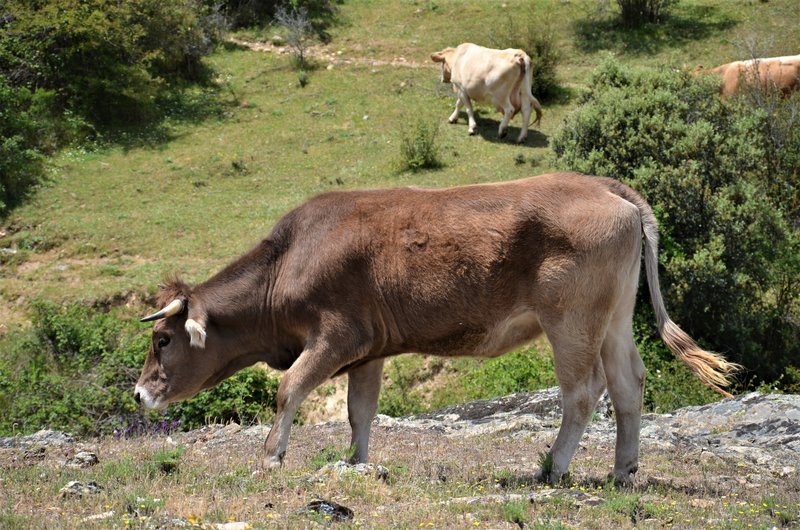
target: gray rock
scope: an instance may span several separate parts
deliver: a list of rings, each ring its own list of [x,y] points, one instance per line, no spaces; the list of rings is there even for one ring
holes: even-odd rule
[[[94,481],[90,481],[85,484],[79,481],[69,481],[59,492],[59,497],[65,498],[76,497],[81,497],[84,495],[96,494],[101,492],[104,489]]]
[[[71,445],[75,443],[74,437],[66,432],[44,429],[33,434],[25,436],[5,437],[0,437],[0,448],[15,448],[13,447],[26,448],[40,446],[46,447],[51,446],[62,447],[60,446]]]
[[[683,408],[668,414],[645,414],[642,419],[641,442],[643,447],[695,449],[707,459],[720,458],[726,461],[753,465],[777,476],[786,476],[795,473],[800,456],[800,395],[759,394],[754,392],[706,405]],[[429,429],[447,436],[466,436],[496,433],[505,433],[512,437],[539,434],[556,437],[561,415],[560,394],[557,386],[537,392],[513,394],[505,397],[452,406],[438,411],[401,418],[377,416],[375,424],[387,428],[410,428]],[[616,429],[608,396],[603,396],[588,429],[582,443],[614,443]]]
[[[90,467],[96,465],[99,461],[99,460],[96,454],[88,451],[80,451],[66,461],[65,466],[74,469],[80,469]]]

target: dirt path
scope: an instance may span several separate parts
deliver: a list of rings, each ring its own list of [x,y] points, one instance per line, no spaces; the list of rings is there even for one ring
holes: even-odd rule
[[[341,52],[324,45],[312,45],[305,49],[305,55],[315,60],[327,63],[329,69],[339,65],[391,66],[395,67],[418,68],[437,68],[433,63],[422,63],[407,59],[401,56],[389,60],[370,57],[360,57],[346,56]],[[290,54],[294,51],[290,46],[283,44],[274,44],[270,42],[255,42],[230,37],[227,41],[236,45],[250,49],[254,51],[281,54]]]

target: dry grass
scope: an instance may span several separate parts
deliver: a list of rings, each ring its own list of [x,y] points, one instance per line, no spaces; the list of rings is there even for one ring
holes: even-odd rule
[[[745,464],[712,459],[695,450],[665,452],[645,445],[636,488],[619,490],[604,481],[614,450],[609,444],[584,444],[576,455],[572,479],[555,495],[545,497],[548,487],[531,482],[539,454],[546,450],[552,434],[519,434],[454,438],[427,431],[375,426],[372,439],[372,460],[388,468],[388,480],[354,474],[318,476],[317,468],[332,448],[345,448],[350,430],[342,423],[295,427],[284,469],[274,474],[256,476],[265,429],[240,430],[218,426],[167,437],[149,437],[126,440],[107,438],[78,444],[99,454],[100,464],[85,470],[67,470],[63,463],[70,449],[48,448],[44,461],[25,460],[23,449],[1,449],[0,528],[167,528],[182,525],[209,527],[231,521],[246,522],[254,528],[304,528],[330,524],[344,528],[520,528],[514,519],[532,528],[621,528],[644,527],[710,528],[785,528],[800,524],[799,480],[766,476]],[[320,515],[304,513],[304,506],[318,497],[352,508],[354,519],[336,524]],[[95,481],[104,488],[100,493],[79,498],[60,498],[57,491],[70,480]],[[157,462],[176,446],[184,448],[176,470],[167,474]],[[582,505],[581,500],[596,497],[603,501],[596,505]],[[86,519],[104,513],[103,520]],[[538,500],[528,503],[531,493]]]

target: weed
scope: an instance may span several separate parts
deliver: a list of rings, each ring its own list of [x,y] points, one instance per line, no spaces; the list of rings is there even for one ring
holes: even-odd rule
[[[518,501],[514,501],[503,503],[501,507],[502,516],[507,521],[518,525],[522,529],[525,527],[528,521],[528,512],[530,508],[530,502],[523,500]]]
[[[327,446],[314,455],[311,460],[310,465],[312,469],[316,470],[320,469],[326,465],[347,458],[344,452],[331,446]]]
[[[426,169],[436,169],[442,166],[436,141],[439,129],[437,125],[420,118],[413,127],[403,129],[400,146],[400,169],[416,172]]]
[[[181,458],[185,452],[185,448],[181,446],[160,450],[153,455],[152,462],[160,473],[168,475],[177,472]]]

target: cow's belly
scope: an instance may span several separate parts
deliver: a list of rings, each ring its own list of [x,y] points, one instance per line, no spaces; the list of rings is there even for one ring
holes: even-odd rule
[[[481,329],[456,324],[450,332],[437,337],[429,337],[425,340],[416,340],[412,338],[398,351],[403,351],[445,356],[469,356],[492,357],[501,355],[515,348],[529,343],[542,332],[536,313],[529,310],[522,310],[512,313],[507,317]]]
[[[531,310],[517,312],[498,323],[488,332],[483,342],[476,348],[475,355],[492,357],[503,354],[515,348],[529,343],[539,335],[542,331],[537,315]]]

